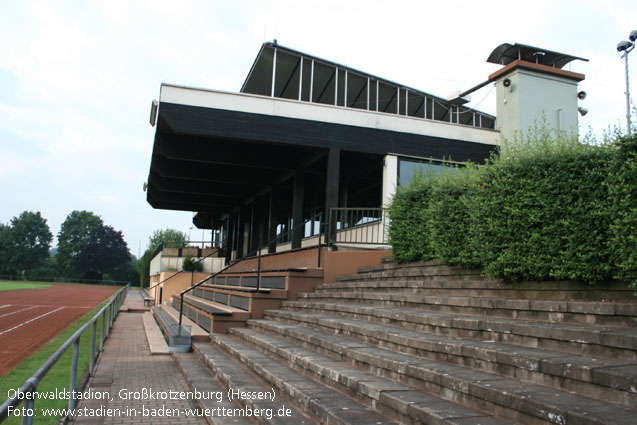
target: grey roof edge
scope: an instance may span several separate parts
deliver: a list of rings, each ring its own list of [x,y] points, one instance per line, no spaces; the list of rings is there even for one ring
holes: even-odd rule
[[[505,65],[511,62],[511,60],[505,63],[501,62],[503,58],[511,58],[510,53],[515,51],[517,49],[526,49],[528,50],[556,56],[559,61],[564,63],[558,68],[561,68],[573,60],[580,60],[586,62],[590,61],[588,59],[568,54],[558,52],[547,49],[537,47],[519,43],[509,44],[511,43],[502,43],[492,51],[486,61],[492,63],[500,65],[504,64]]]
[[[329,66],[333,66],[362,76],[371,78],[387,84],[402,88],[418,94],[432,98],[445,104],[449,104],[450,102],[447,98],[435,95],[403,84],[397,83],[391,80],[374,75],[367,72],[361,71],[355,68],[332,61],[321,58],[321,57],[309,54],[278,44],[269,41],[263,43],[251,67],[250,71],[241,88],[242,93],[259,58],[265,49],[266,48],[275,48],[283,50],[291,54],[321,62]],[[479,110],[471,107],[463,106],[463,108],[475,111],[487,117],[496,118],[494,115]]]

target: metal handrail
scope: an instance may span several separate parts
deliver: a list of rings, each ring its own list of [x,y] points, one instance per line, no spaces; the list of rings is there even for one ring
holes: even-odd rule
[[[10,407],[15,408],[25,401],[26,405],[22,421],[22,425],[32,425],[35,412],[35,395],[27,396],[35,393],[39,384],[49,371],[65,353],[73,343],[73,356],[72,360],[68,410],[71,411],[75,408],[77,401],[74,396],[76,389],[79,352],[80,338],[86,329],[92,325],[91,355],[89,369],[89,373],[92,377],[94,371],[96,358],[95,351],[95,346],[97,327],[97,319],[102,315],[99,352],[103,351],[105,339],[109,336],[113,324],[121,306],[130,288],[130,283],[123,288],[92,318],[79,329],[60,347],[48,359],[31,377],[26,380],[18,390],[15,396],[6,400],[0,407],[0,423],[7,419]],[[72,417],[68,416],[64,419],[72,420]],[[19,397],[20,393],[28,397]],[[108,317],[106,329],[105,324]]]
[[[274,238],[261,245],[260,247],[253,251],[248,256],[244,257],[207,277],[196,284],[191,286],[183,291],[179,293],[180,299],[179,322],[180,332],[181,330],[183,311],[183,303],[184,295],[219,275],[238,264],[246,260],[255,258],[254,252],[258,258],[257,269],[257,285],[256,290],[260,292],[261,258],[261,251],[272,243],[277,241],[281,237],[281,233]],[[316,214],[312,217],[299,225],[292,228],[287,232],[292,232],[307,225],[308,222],[316,222],[315,218],[318,216],[319,220],[318,245],[318,266],[320,267],[321,238],[322,234],[321,230],[323,225],[323,212]]]
[[[176,273],[148,288],[148,291],[169,280],[178,275],[188,271],[181,269],[183,270],[180,270]],[[203,257],[202,257],[193,264],[195,266],[204,260],[212,256],[217,254],[217,252],[211,252],[211,253]]]
[[[387,212],[387,208],[340,208],[330,208],[328,218],[330,225],[327,231],[327,241],[330,246],[339,243],[356,244],[379,245],[388,245],[387,231],[388,219]],[[380,229],[376,231],[371,230],[369,225],[380,224]],[[363,231],[356,231],[356,229],[366,229]],[[339,238],[340,234],[345,238]]]

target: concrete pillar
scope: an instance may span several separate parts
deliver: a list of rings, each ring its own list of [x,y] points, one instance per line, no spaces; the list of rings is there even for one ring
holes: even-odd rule
[[[294,180],[292,214],[293,223],[292,240],[292,249],[301,248],[301,244],[304,232],[304,227],[300,225],[304,222],[303,212],[304,196],[304,176],[303,171],[297,171],[294,178]]]
[[[330,236],[330,240],[328,240],[328,244],[333,242],[335,240],[336,222],[331,218],[330,209],[338,207],[339,191],[340,165],[340,149],[336,148],[329,148],[327,165],[326,188],[326,205],[325,209],[329,225],[328,226],[328,233]]]

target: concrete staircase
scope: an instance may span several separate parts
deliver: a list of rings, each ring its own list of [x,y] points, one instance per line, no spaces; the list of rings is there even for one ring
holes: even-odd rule
[[[637,305],[630,290],[619,284],[592,286],[571,282],[527,282],[507,284],[481,276],[479,272],[450,268],[434,263],[398,265],[388,261],[380,266],[362,268],[357,275],[340,277],[335,284],[319,285],[316,291],[298,294],[298,299],[283,302],[281,309],[265,311],[263,320],[248,320],[246,328],[231,328],[228,334],[211,334],[209,342],[194,342],[195,360],[192,354],[174,355],[186,377],[195,375],[200,385],[217,385],[249,391],[273,387],[277,396],[276,405],[284,404],[294,409],[291,417],[258,418],[258,423],[384,424],[491,425],[503,424],[624,425],[637,423]]]
[[[264,310],[279,308],[283,301],[297,298],[297,292],[310,290],[320,283],[322,278],[322,269],[293,268],[274,271],[270,270],[261,273],[259,287],[257,287],[257,273],[253,271],[221,274],[215,277],[209,282],[194,289],[190,294],[184,295],[183,314],[202,328],[211,333],[227,333],[229,328],[234,327],[244,326],[249,318],[262,318]],[[179,311],[180,307],[180,297],[174,296],[171,302],[172,307]]]

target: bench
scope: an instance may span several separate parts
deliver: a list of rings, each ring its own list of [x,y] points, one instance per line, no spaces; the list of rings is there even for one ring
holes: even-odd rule
[[[143,300],[145,306],[152,306],[154,303],[154,298],[149,295],[149,292],[147,288],[142,290],[142,294]]]

